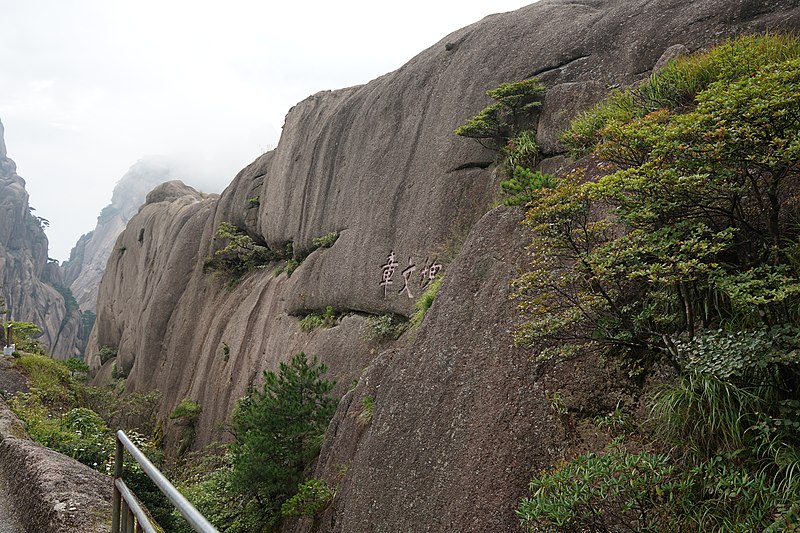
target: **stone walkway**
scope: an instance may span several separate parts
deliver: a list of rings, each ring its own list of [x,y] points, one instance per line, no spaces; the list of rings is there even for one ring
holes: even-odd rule
[[[16,514],[9,504],[7,487],[5,477],[1,471],[0,473],[0,533],[25,533],[25,530],[19,522]]]

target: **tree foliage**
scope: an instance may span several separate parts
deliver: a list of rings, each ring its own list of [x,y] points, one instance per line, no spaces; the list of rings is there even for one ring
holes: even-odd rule
[[[17,351],[41,355],[45,354],[45,349],[37,339],[44,333],[39,326],[30,322],[25,322],[9,321],[2,324],[7,337],[10,328],[12,339]]]
[[[484,109],[461,126],[455,130],[456,134],[465,137],[488,140],[500,147],[531,123],[541,105],[541,97],[545,89],[535,78],[525,80],[513,83],[505,83],[485,93],[496,102]]]
[[[224,222],[219,225],[214,241],[226,243],[222,247],[215,250],[211,256],[207,258],[204,264],[204,270],[217,272],[227,278],[229,287],[234,287],[244,275],[253,270],[274,261],[285,259],[288,255],[275,252],[265,245],[257,242],[247,233],[228,222]]]
[[[643,455],[630,452],[583,455],[548,474],[535,477],[519,515],[531,530],[588,531],[795,531],[800,509],[795,503],[800,489],[800,270],[798,210],[800,167],[800,40],[793,37],[768,35],[739,38],[708,52],[678,60],[640,86],[618,92],[573,123],[565,138],[577,152],[592,151],[600,161],[598,178],[576,171],[557,180],[555,186],[536,190],[525,219],[536,230],[532,247],[537,253],[531,270],[515,282],[526,320],[517,334],[519,343],[562,349],[565,343],[602,343],[638,373],[655,359],[664,358],[681,373],[675,382],[663,385],[651,400],[652,433],[671,456]]]
[[[281,505],[296,492],[306,468],[319,452],[323,435],[338,403],[329,394],[335,383],[321,379],[326,369],[325,364],[318,364],[315,357],[311,362],[301,351],[288,363],[281,363],[279,374],[267,370],[264,374],[264,385],[261,391],[255,391],[242,399],[233,416],[232,429],[235,439],[230,449],[232,456],[231,484],[234,490],[257,501],[262,514],[262,523],[266,525],[274,524],[279,520]]]
[[[679,112],[694,108],[696,96],[715,82],[725,83],[745,78],[762,67],[782,62],[800,56],[800,41],[789,35],[768,34],[744,36],[724,43],[705,52],[690,55],[673,60],[643,83],[635,87],[616,90],[601,102],[585,113],[576,118],[561,139],[570,149],[573,155],[583,155],[592,151],[604,136],[603,129],[610,125],[635,121],[654,111],[668,109]]]
[[[519,340],[525,343],[560,330],[566,337],[598,339],[622,346],[660,351],[676,362],[678,355],[669,339],[685,334],[692,338],[700,327],[770,327],[796,319],[800,292],[797,212],[800,142],[800,58],[762,66],[751,65],[753,71],[736,70],[742,77],[712,82],[695,96],[695,107],[680,113],[664,108],[624,122],[615,119],[599,130],[595,152],[613,172],[589,182],[580,173],[565,177],[556,188],[543,188],[527,215],[527,222],[539,232],[534,247],[545,251],[517,285],[530,320],[520,331]],[[746,47],[727,45],[731,63],[748,54]],[[763,46],[761,39],[743,41]]]

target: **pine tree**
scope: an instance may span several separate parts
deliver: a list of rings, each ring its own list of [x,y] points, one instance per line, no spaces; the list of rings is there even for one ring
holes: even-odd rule
[[[233,467],[231,481],[235,490],[258,501],[263,513],[263,521],[268,524],[277,522],[281,504],[295,493],[305,470],[318,453],[327,426],[335,411],[337,403],[329,394],[335,383],[320,378],[327,366],[318,363],[316,357],[309,363],[305,354],[300,352],[288,363],[281,363],[279,374],[269,371],[264,372],[265,383],[262,390],[253,392],[241,400],[233,416],[232,429],[236,439],[231,447]]]

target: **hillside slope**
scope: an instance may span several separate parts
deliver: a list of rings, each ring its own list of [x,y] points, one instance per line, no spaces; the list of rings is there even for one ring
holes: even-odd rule
[[[524,236],[515,210],[499,209],[486,214],[497,195],[492,153],[451,131],[489,103],[484,91],[505,82],[538,76],[547,87],[537,135],[549,170],[565,164],[556,136],[575,113],[601,98],[612,85],[631,83],[648,75],[659,61],[680,52],[697,50],[739,33],[800,28],[800,8],[792,1],[589,0],[582,2],[545,0],[512,13],[492,16],[446,37],[399,69],[362,86],[315,94],[290,110],[279,146],[241,171],[219,199],[207,199],[176,181],[157,188],[117,241],[100,289],[96,323],[88,352],[96,354],[102,346],[116,347],[119,355],[101,370],[97,355],[91,361],[101,380],[115,365],[127,378],[127,390],[163,390],[162,418],[185,396],[202,403],[197,447],[224,436],[222,425],[238,397],[267,370],[302,349],[327,363],[341,393],[360,375],[357,388],[345,396],[328,434],[316,474],[341,484],[338,495],[322,524],[288,524],[288,529],[338,531],[510,531],[518,527],[512,508],[526,489],[531,470],[550,465],[565,437],[551,418],[547,392],[555,385],[572,387],[597,409],[604,409],[627,385],[590,359],[548,368],[534,367],[527,352],[513,346],[511,336],[516,320],[507,283],[527,260]],[[203,267],[220,245],[214,235],[222,222],[230,223],[279,254],[291,247],[292,260],[303,261],[289,277],[281,260],[252,272],[233,287]],[[391,344],[367,340],[366,317],[388,313],[409,316],[432,265],[442,265],[446,282],[422,327]],[[345,315],[335,328],[303,331],[299,318],[330,307]],[[354,421],[365,395],[375,398],[374,419],[366,429]],[[332,247],[313,250],[313,240],[333,231],[340,235]]]

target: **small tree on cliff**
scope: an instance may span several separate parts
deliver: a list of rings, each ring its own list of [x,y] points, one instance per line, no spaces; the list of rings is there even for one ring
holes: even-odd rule
[[[536,79],[534,78],[512,83],[505,83],[485,93],[495,101],[454,131],[457,135],[477,139],[480,143],[489,142],[485,146],[493,148],[498,148],[503,146],[518,133],[526,129],[533,123],[541,105],[541,99],[545,89]]]
[[[281,504],[295,493],[306,468],[319,452],[323,435],[338,403],[329,394],[335,382],[320,379],[327,366],[317,363],[316,356],[310,363],[303,352],[294,356],[289,363],[281,363],[279,374],[265,370],[263,390],[253,392],[241,400],[233,416],[232,430],[236,439],[231,448],[233,466],[231,480],[234,489],[246,496],[257,500],[263,513],[262,520],[267,526],[275,524],[279,518]]]

